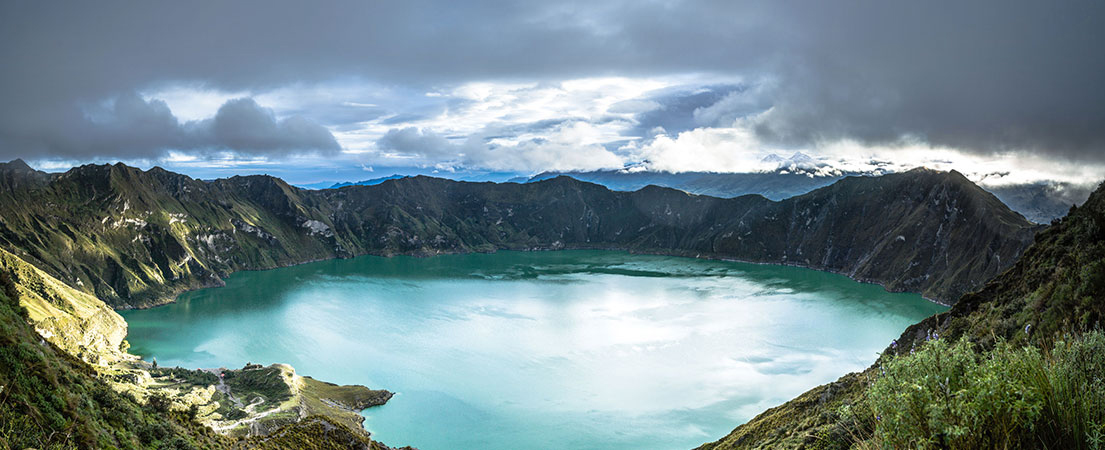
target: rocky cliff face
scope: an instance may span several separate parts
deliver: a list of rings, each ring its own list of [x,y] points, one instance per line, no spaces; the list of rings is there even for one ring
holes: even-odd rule
[[[143,307],[169,301],[182,290],[221,284],[220,278],[236,270],[264,269],[321,259],[369,254],[430,254],[508,249],[601,248],[797,265],[838,272],[894,290],[919,292],[932,299],[949,302],[1010,266],[1038,229],[959,174],[920,170],[880,177],[852,177],[804,195],[777,202],[756,195],[722,199],[651,186],[634,192],[618,192],[565,177],[525,184],[466,183],[426,177],[392,180],[376,185],[317,191],[299,190],[273,177],[251,176],[204,182],[156,168],[146,171],[119,165],[83,166],[62,174],[46,174],[12,163],[0,168],[0,245],[72,287],[99,297],[115,308]]]

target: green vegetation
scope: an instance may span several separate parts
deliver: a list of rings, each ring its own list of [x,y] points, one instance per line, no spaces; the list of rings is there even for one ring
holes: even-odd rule
[[[320,414],[342,423],[352,428],[361,428],[364,418],[358,412],[368,407],[384,405],[394,394],[385,390],[371,390],[364,386],[354,385],[341,385],[315,380],[309,377],[302,377],[300,381],[301,403],[307,414]]]
[[[324,399],[351,410],[361,410],[368,407],[381,405],[385,403],[394,395],[390,392],[385,390],[373,390],[357,385],[342,385],[316,380],[310,377],[303,377],[303,392],[313,399]]]
[[[0,394],[0,450],[31,448],[54,449],[121,448],[128,449],[151,448],[224,448],[228,443],[209,429],[194,422],[183,412],[170,411],[164,402],[155,401],[143,406],[131,397],[117,393],[97,378],[93,368],[50,343],[42,340],[29,324],[27,312],[18,303],[18,291],[6,272],[0,272]]]
[[[143,405],[130,395],[118,393],[98,377],[94,368],[40,337],[30,324],[27,312],[19,303],[19,291],[7,272],[0,271],[0,450],[32,448],[54,450],[112,448],[127,449],[290,449],[364,449],[387,450],[386,446],[370,440],[359,424],[339,414],[334,417],[314,416],[303,422],[281,424],[270,436],[235,440],[220,435],[195,421],[196,408],[178,410],[164,393],[153,392]],[[281,389],[272,384],[274,373],[270,368],[252,368],[235,377],[237,383],[250,386],[255,393],[275,399],[287,394],[288,386]],[[175,368],[153,369],[154,377],[171,379],[178,383],[201,385],[217,382],[217,377],[207,372]],[[349,401],[364,400],[370,391],[363,387],[325,385],[330,386],[326,393]]]
[[[703,445],[702,449],[772,448],[927,447],[934,448],[1101,448],[1105,402],[1101,323],[1105,315],[1105,183],[1080,207],[1038,234],[1035,242],[1015,264],[977,291],[963,296],[949,311],[930,317],[908,328],[871,368],[816,388],[741,425],[719,441]]]
[[[152,395],[145,406],[108,388],[88,365],[64,351],[88,360],[117,355],[126,327],[99,299],[116,308],[151,306],[169,301],[181,291],[220,284],[220,278],[236,270],[265,269],[320,259],[368,254],[431,254],[504,249],[612,248],[632,251],[791,264],[831,271],[955,304],[951,310],[910,327],[897,342],[904,350],[935,331],[949,339],[968,338],[980,355],[1029,343],[1051,349],[1058,337],[1094,328],[1105,315],[1105,195],[1100,188],[1082,207],[1040,234],[1034,247],[1024,250],[1039,229],[959,174],[920,170],[880,177],[851,177],[804,195],[777,202],[755,196],[721,199],[650,186],[635,192],[618,192],[563,177],[527,184],[462,183],[422,176],[326,191],[302,191],[272,177],[254,176],[204,182],[157,168],[144,171],[119,164],[78,167],[63,174],[45,174],[19,163],[0,164],[0,269],[16,276],[0,314],[4,341],[0,353],[0,442],[9,447],[78,448],[225,447],[227,441],[192,421],[196,410],[177,411],[169,398]],[[863,407],[874,368],[807,392],[794,401],[768,411],[707,448],[838,447],[874,439],[875,425],[867,429],[839,412]],[[300,405],[338,415],[358,399],[340,398],[321,383],[300,388],[264,369],[250,368],[226,381],[245,401],[261,396],[269,406],[288,400],[301,388]],[[234,445],[326,447],[319,439],[351,430],[343,424],[320,419],[283,428],[270,440],[240,441]],[[13,296],[21,294],[34,323],[54,336],[44,343]],[[207,382],[201,373],[168,372],[184,384]],[[365,437],[342,441],[352,448],[364,448]],[[960,297],[1005,271],[980,291]],[[278,413],[270,420],[275,426],[287,419]],[[1045,363],[1056,353],[1040,352]]]
[[[154,368],[149,371],[154,378],[165,377],[181,383],[198,386],[210,386],[218,383],[218,376],[212,373],[203,370],[195,369],[195,370],[176,367],[170,368]]]
[[[233,394],[246,404],[252,403],[255,399],[260,398],[266,402],[261,409],[266,409],[275,407],[292,397],[293,393],[290,387],[291,381],[285,378],[292,376],[286,371],[277,366],[273,366],[262,368],[249,368],[248,365],[246,369],[224,372],[224,381],[231,390]]]
[[[966,338],[953,342],[938,338],[921,345],[915,353],[887,359],[875,375],[873,383],[852,413],[864,412],[859,420],[874,429],[873,437],[865,443],[886,448],[950,449],[1011,448],[1094,449],[1105,447],[1105,357],[1105,334],[1095,331],[1078,338],[1057,341],[1049,351],[1034,346],[1020,347],[1001,340],[991,351],[982,351]]]
[[[320,416],[309,416],[294,427],[286,427],[267,436],[255,438],[248,441],[248,447],[253,449],[266,450],[300,449],[307,450],[335,450],[352,449],[375,450],[392,450],[391,448],[377,442],[371,441],[363,434],[351,432],[349,428],[339,424],[335,424]],[[394,450],[414,450],[409,447]]]
[[[36,328],[43,330],[49,341],[75,356],[90,363],[109,363],[119,359],[123,352],[121,347],[126,333],[126,322],[100,300],[66,285],[55,278],[8,252],[0,249],[0,271],[7,273],[19,297],[20,303],[27,311]]]
[[[225,394],[221,392],[215,392],[212,396],[212,401],[218,403],[218,408],[216,408],[214,412],[220,415],[223,420],[237,420],[245,418],[248,414],[241,408],[237,407],[233,401]]]

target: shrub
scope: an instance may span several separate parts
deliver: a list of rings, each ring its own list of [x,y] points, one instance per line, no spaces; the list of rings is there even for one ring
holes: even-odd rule
[[[938,339],[924,343],[915,353],[886,361],[866,393],[866,410],[875,416],[874,443],[891,448],[1092,448],[1101,448],[1105,427],[1105,351],[1105,333],[1091,332],[1080,338],[1057,342],[1050,352],[1031,346],[1018,348],[1002,340],[989,352],[982,353],[965,338],[953,343]]]

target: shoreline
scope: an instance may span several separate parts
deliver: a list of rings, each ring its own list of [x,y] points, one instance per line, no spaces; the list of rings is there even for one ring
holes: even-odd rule
[[[278,265],[273,267],[240,269],[216,277],[217,283],[196,287],[182,287],[163,302],[128,308],[111,308],[115,311],[144,310],[176,303],[180,296],[187,293],[204,289],[223,287],[230,276],[239,272],[257,272],[291,267],[320,262],[373,256],[387,258],[398,256],[407,256],[419,258],[427,258],[437,256],[481,253],[486,254],[508,251],[535,252],[546,251],[585,250],[619,251],[631,254],[680,257],[696,259],[734,262],[750,264],[794,267],[841,275],[859,283],[879,285],[888,293],[911,293],[920,295],[925,300],[950,308],[955,304],[929,297],[920,292],[905,290],[892,290],[879,280],[855,277],[851,274],[840,271],[798,263],[747,260],[719,254],[705,254],[698,252],[641,249],[636,250],[623,247],[605,246],[563,246],[528,247],[524,248],[497,248],[489,250],[447,251],[423,252],[386,252],[378,253],[370,252],[349,256],[337,256],[326,258],[318,258],[305,261]]]
[[[721,287],[745,278],[776,287],[790,286],[801,292],[821,286],[848,286],[853,279],[828,271],[806,272],[801,269],[814,270],[790,264],[749,263],[728,258],[693,258],[688,256],[628,251],[624,249],[592,248],[565,248],[561,251],[548,253],[551,249],[524,249],[477,252],[451,253],[456,256],[434,260],[420,259],[428,255],[388,255],[404,257],[393,260],[378,258],[363,258],[358,261],[334,261],[270,275],[245,274],[242,278],[228,279],[227,288],[219,293],[214,291],[187,298],[181,303],[197,305],[196,300],[205,305],[233,305],[235,301],[249,295],[249,287],[257,282],[299,279],[309,280],[313,277],[349,277],[370,276],[377,270],[385,276],[422,273],[421,268],[460,267],[446,272],[450,278],[471,276],[499,269],[532,273],[526,268],[539,267],[543,269],[533,273],[542,278],[551,274],[568,273],[575,270],[587,271],[589,267],[631,268],[644,271],[645,275],[660,270],[669,274],[696,275],[714,278]],[[850,284],[855,293],[847,295],[855,308],[876,305],[864,303],[863,299],[885,299],[887,304],[920,305],[918,311],[929,311],[936,308],[919,301],[918,296],[908,295],[898,297],[882,294],[888,290]],[[377,429],[387,434],[394,422],[365,422],[366,430]],[[269,352],[274,359],[260,362],[264,364],[286,357],[291,353]],[[801,285],[775,284],[778,278],[785,280],[795,279]],[[831,379],[826,378],[803,385],[803,390]],[[618,276],[622,283],[638,283],[625,276]],[[833,379],[844,372],[857,369],[846,368],[838,373],[831,373]],[[640,273],[616,271],[632,277]],[[741,295],[727,294],[734,300],[740,300]],[[490,255],[483,256],[475,253],[497,253],[501,256]],[[343,382],[356,382],[357,378],[349,378]],[[390,411],[401,410],[405,407],[392,407]],[[392,423],[388,428],[381,428],[384,423]],[[753,411],[748,419],[761,411]],[[865,360],[864,367],[872,360]],[[355,297],[356,291],[348,291]],[[753,291],[763,289],[752,287]]]

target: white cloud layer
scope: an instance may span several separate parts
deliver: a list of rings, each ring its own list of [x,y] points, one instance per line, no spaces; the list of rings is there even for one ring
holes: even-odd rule
[[[905,136],[890,145],[840,138],[790,146],[766,139],[759,129],[773,117],[776,83],[773,79],[743,80],[739,78],[695,74],[663,77],[609,77],[570,79],[558,82],[483,81],[417,91],[352,79],[319,84],[287,86],[260,92],[223,92],[185,84],[144,93],[143,105],[164,120],[148,123],[174,124],[174,116],[192,126],[206,125],[208,140],[225,149],[246,148],[236,164],[234,151],[212,152],[199,158],[185,146],[162,160],[175,164],[251,165],[290,159],[293,155],[250,153],[249,148],[318,146],[328,138],[311,123],[323,124],[341,150],[325,163],[330,165],[415,166],[451,171],[478,170],[529,173],[556,171],[619,169],[667,171],[744,172],[775,170],[779,163],[764,160],[772,154],[786,158],[798,151],[810,155],[827,174],[899,171],[921,166],[945,170],[959,170],[978,183],[1003,184],[1046,180],[1085,183],[1105,178],[1105,165],[1075,163],[1025,152],[982,153],[932,145],[920,138]],[[126,109],[118,107],[111,119],[126,124]],[[250,105],[236,105],[234,98],[246,96],[258,100]],[[225,127],[214,126],[221,115]],[[298,158],[297,163],[311,164],[309,159]]]

